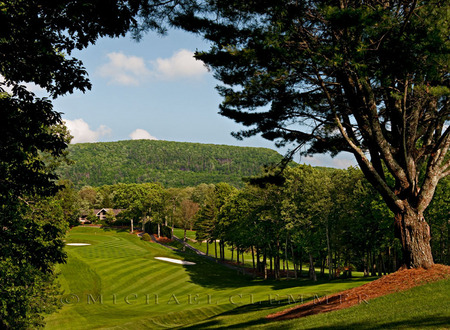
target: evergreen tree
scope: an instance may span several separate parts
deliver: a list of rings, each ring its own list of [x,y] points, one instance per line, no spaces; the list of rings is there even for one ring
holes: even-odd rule
[[[172,1],[167,16],[174,25],[199,34],[212,43],[210,50],[196,53],[196,58],[202,60],[223,84],[217,88],[224,99],[219,113],[251,128],[234,134],[239,138],[259,134],[282,145],[293,142],[296,150],[303,148],[305,154],[329,152],[333,155],[343,151],[352,153],[369,182],[377,189],[394,215],[395,232],[401,243],[405,267],[429,267],[434,264],[431,252],[429,226],[425,220],[424,213],[431,201],[438,181],[450,173],[450,161],[447,155],[450,145],[448,68],[449,40],[448,1],[244,1],[200,1]],[[384,168],[394,179],[393,183],[385,176]]]

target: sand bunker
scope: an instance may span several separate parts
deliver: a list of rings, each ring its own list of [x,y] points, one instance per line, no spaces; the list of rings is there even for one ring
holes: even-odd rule
[[[92,244],[84,243],[68,243],[65,245],[74,246],[87,246]]]
[[[175,259],[163,257],[155,257],[155,259],[156,259],[173,263],[185,265],[195,265],[195,263],[193,262],[186,261]]]

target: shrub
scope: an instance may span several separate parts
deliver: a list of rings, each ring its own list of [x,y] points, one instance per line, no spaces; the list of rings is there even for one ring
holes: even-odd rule
[[[151,237],[148,233],[144,233],[142,237],[141,236],[141,240],[147,241],[151,241]]]

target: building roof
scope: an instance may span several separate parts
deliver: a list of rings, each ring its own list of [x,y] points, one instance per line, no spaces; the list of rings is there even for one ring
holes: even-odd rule
[[[96,216],[99,216],[102,211],[106,212],[110,212],[112,211],[114,215],[116,215],[123,211],[125,209],[115,209],[107,208],[103,208],[101,209],[94,209],[94,212]]]

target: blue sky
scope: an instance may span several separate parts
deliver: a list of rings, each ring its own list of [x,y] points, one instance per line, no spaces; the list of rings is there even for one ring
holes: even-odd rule
[[[55,110],[63,113],[63,117],[74,138],[73,143],[82,142],[112,141],[145,138],[173,141],[192,142],[273,148],[283,155],[287,149],[277,149],[273,143],[260,137],[255,137],[239,141],[231,136],[230,132],[241,130],[241,126],[218,114],[218,109],[221,99],[214,88],[218,83],[201,63],[192,58],[194,50],[208,49],[208,44],[199,37],[180,31],[169,31],[168,35],[163,37],[155,34],[148,34],[138,43],[128,37],[116,39],[101,39],[96,44],[82,51],[72,54],[77,58],[82,60],[88,72],[92,85],[92,90],[85,93],[78,92],[54,100]],[[307,164],[345,168],[355,163],[350,155],[343,154],[333,159],[328,156],[320,155],[309,158],[295,156],[295,161]]]

